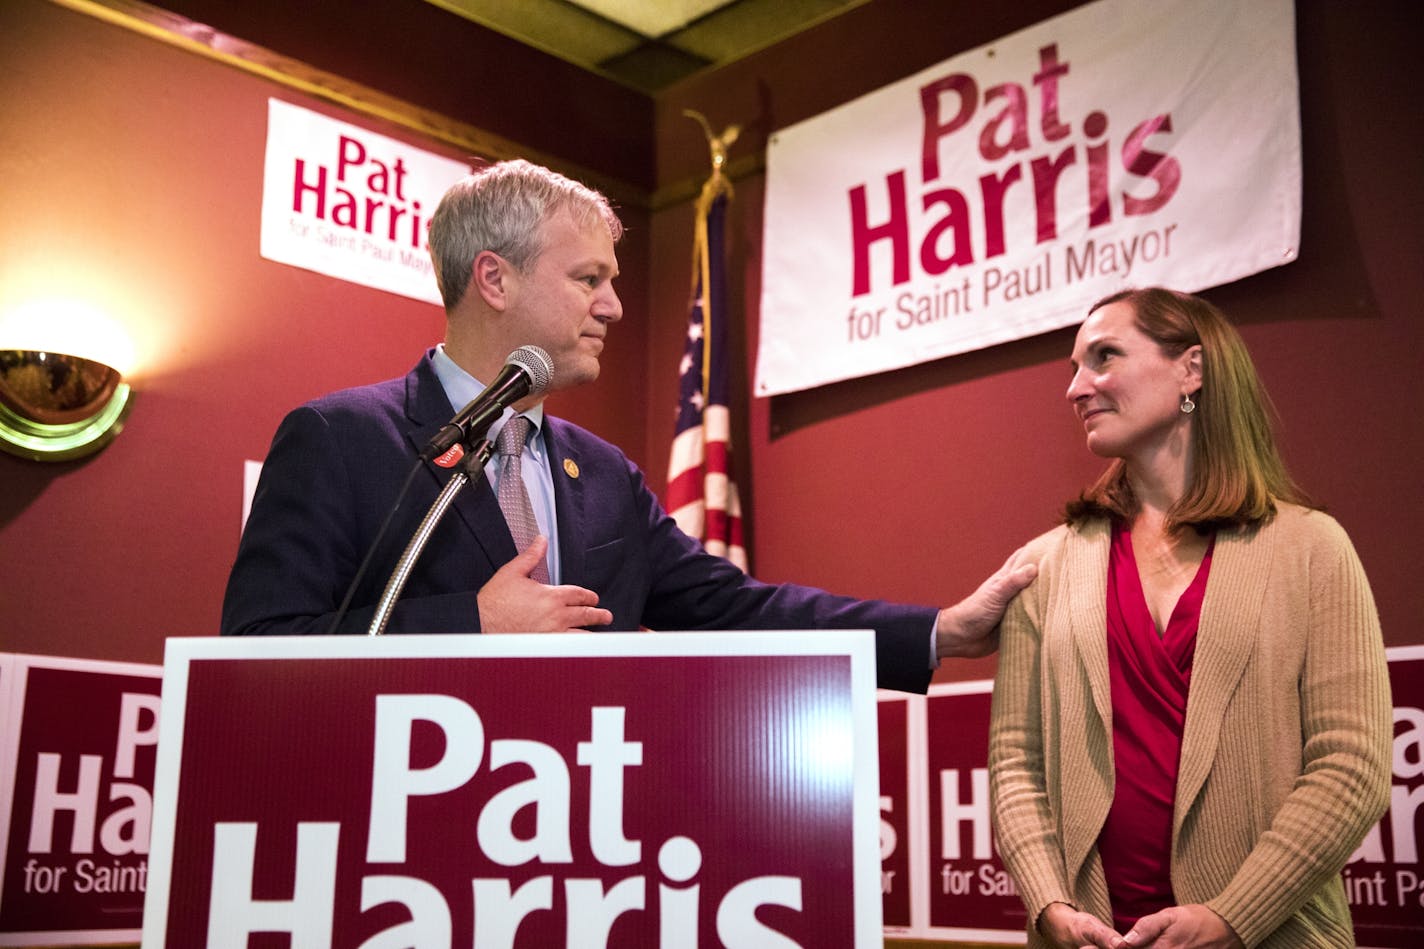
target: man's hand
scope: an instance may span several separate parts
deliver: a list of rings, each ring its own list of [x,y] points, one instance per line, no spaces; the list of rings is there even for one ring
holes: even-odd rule
[[[477,594],[481,631],[486,633],[531,632],[569,632],[612,623],[611,611],[597,607],[598,596],[595,592],[572,585],[549,586],[532,579],[530,575],[547,550],[547,539],[540,535],[528,548],[498,570]]]
[[[1113,949],[1121,944],[1121,938],[1118,933],[1091,914],[1080,911],[1066,903],[1056,902],[1049,904],[1040,915],[1037,926],[1040,933],[1061,949]]]
[[[939,611],[936,625],[936,654],[941,659],[950,657],[971,658],[989,655],[998,648],[998,625],[1009,602],[1037,576],[1037,565],[1032,563],[1019,563],[1021,552],[1015,552],[1000,569],[980,585],[973,594],[956,605]]]
[[[1139,919],[1131,931],[1114,944],[1112,949],[1236,949],[1242,949],[1243,944],[1229,924],[1213,910],[1201,903],[1167,908]]]

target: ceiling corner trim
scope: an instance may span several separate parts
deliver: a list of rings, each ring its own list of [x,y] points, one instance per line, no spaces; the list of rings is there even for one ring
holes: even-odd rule
[[[138,0],[48,0],[55,5],[91,17],[337,105],[366,116],[380,119],[445,144],[494,161],[520,157],[542,164],[594,187],[626,206],[649,208],[653,197],[646,189],[594,172],[487,131],[274,52]]]

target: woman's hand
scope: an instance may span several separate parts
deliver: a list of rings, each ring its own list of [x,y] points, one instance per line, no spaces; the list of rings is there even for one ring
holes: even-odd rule
[[[1038,922],[1039,932],[1061,949],[1112,949],[1123,944],[1121,936],[1091,914],[1080,911],[1065,903],[1055,902],[1049,904],[1040,915]]]
[[[1243,949],[1243,944],[1232,928],[1220,915],[1201,903],[1168,908],[1141,918],[1127,935],[1114,945],[1114,949],[1229,949]]]

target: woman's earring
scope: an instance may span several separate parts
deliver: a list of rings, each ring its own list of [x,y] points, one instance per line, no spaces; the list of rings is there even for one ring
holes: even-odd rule
[[[1196,404],[1189,395],[1183,394],[1180,410],[1183,414],[1190,414],[1195,411]]]

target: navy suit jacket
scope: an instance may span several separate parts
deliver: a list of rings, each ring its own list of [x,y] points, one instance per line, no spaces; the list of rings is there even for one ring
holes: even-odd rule
[[[427,356],[404,378],[332,393],[290,412],[273,437],[227,587],[222,619],[222,634],[324,634],[423,446],[455,414]],[[553,475],[562,582],[592,589],[613,615],[612,630],[869,628],[875,630],[880,687],[923,692],[930,680],[930,636],[937,610],[834,596],[805,586],[761,584],[720,557],[709,555],[665,513],[639,470],[619,449],[580,427],[545,415],[545,437]],[[476,595],[497,569],[516,555],[515,545],[487,481],[479,476],[460,493],[430,539],[389,616],[387,633],[473,633],[481,630]],[[410,538],[454,470],[422,462],[337,631],[366,632],[391,572]]]

